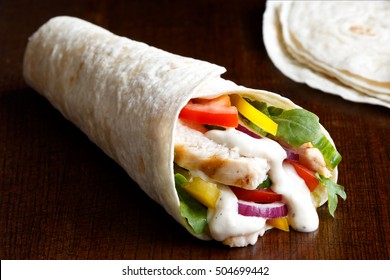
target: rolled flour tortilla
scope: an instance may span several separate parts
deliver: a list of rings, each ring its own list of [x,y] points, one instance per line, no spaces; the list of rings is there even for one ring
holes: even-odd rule
[[[206,62],[172,54],[136,41],[117,36],[102,28],[77,18],[62,16],[51,19],[36,31],[29,39],[24,58],[23,74],[27,83],[44,96],[69,120],[79,128],[108,155],[127,171],[129,175],[150,197],[161,205],[169,214],[192,234],[201,239],[216,239],[232,246],[244,246],[255,243],[258,236],[269,228],[262,219],[263,226],[250,234],[243,233],[214,234],[209,230],[196,234],[181,213],[179,197],[175,187],[174,170],[174,154],[175,131],[179,128],[178,116],[183,107],[193,98],[209,98],[231,93],[240,94],[255,100],[260,100],[270,105],[285,109],[299,108],[293,102],[276,94],[265,91],[249,89],[220,78],[225,68]],[[321,205],[328,199],[325,187],[318,187],[316,207]],[[331,173],[332,181],[337,181],[337,166]],[[321,126],[322,133],[334,144],[325,129]]]

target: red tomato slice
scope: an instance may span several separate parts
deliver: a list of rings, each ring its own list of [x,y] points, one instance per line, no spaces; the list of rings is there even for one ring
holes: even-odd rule
[[[230,97],[227,95],[223,95],[212,99],[199,98],[195,98],[190,101],[197,104],[205,104],[209,105],[216,106],[230,107],[231,105]]]
[[[276,193],[271,190],[265,189],[257,190],[249,190],[236,187],[231,187],[232,190],[238,199],[250,202],[266,203],[270,203],[274,202],[279,201],[282,199],[282,195]]]
[[[315,173],[315,172],[309,169],[303,165],[298,162],[292,160],[286,159],[287,162],[292,165],[297,173],[305,182],[307,186],[311,192],[315,190],[319,183],[319,180],[316,178]]]
[[[193,99],[180,111],[179,118],[195,122],[201,124],[215,125],[219,126],[228,127],[238,127],[238,113],[237,108],[231,105],[229,96],[225,95],[225,96],[218,97],[213,99]]]
[[[205,126],[196,122],[191,121],[183,119],[182,118],[182,123],[186,126],[194,130],[196,130],[204,134],[205,132],[206,134],[207,130]]]

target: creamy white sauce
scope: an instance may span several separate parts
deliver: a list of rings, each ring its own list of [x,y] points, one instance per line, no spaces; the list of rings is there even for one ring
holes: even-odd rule
[[[287,155],[284,149],[277,142],[267,138],[256,139],[246,134],[234,129],[228,129],[224,131],[220,130],[210,130],[205,135],[217,143],[225,145],[230,148],[238,149],[241,155],[247,157],[258,157],[266,159],[270,166],[268,173],[272,182],[272,190],[282,195],[283,201],[288,206],[288,220],[291,227],[298,231],[307,232],[313,231],[318,228],[319,220],[316,210],[312,203],[310,192],[304,182],[297,174],[292,166],[283,162]],[[257,232],[262,235],[266,229],[265,219],[254,217],[245,217],[238,214],[237,198],[229,188],[223,187],[221,190],[221,195],[215,209],[209,209],[208,216],[208,220],[211,236],[217,240],[224,240],[225,238],[237,236],[248,236],[247,243],[252,245],[253,233]]]
[[[264,234],[266,219],[259,217],[251,217],[243,216],[238,214],[238,199],[228,186],[219,185],[221,192],[219,199],[216,205],[215,209],[209,208],[207,217],[210,233],[213,238],[218,241],[222,241],[233,236],[240,236],[252,234],[256,238],[255,242],[259,234]]]
[[[210,139],[218,143],[226,146],[231,149],[237,149],[240,155],[248,157],[257,157],[264,158],[268,160],[271,165],[273,161],[283,161],[287,156],[285,151],[277,142],[267,138],[263,138],[257,139],[252,137],[233,128],[230,128],[225,130],[212,130],[208,131],[205,135]]]
[[[318,213],[317,215],[316,209],[313,204],[310,192],[304,181],[298,176],[294,168],[289,163],[283,163],[282,168],[286,179],[280,184],[274,184],[272,187],[273,191],[282,194],[283,200],[286,204],[288,208],[288,222],[295,230],[303,232],[310,232],[314,231],[318,228],[319,222]]]

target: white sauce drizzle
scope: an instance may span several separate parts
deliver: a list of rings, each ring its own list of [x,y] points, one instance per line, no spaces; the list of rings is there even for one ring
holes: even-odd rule
[[[256,240],[258,235],[264,233],[266,219],[258,217],[251,217],[243,216],[238,214],[238,199],[228,186],[219,185],[221,192],[219,199],[216,205],[215,209],[209,208],[207,217],[210,233],[213,238],[218,241],[222,241],[233,236],[241,236],[256,233]]]
[[[319,221],[316,209],[312,203],[310,192],[304,182],[297,174],[291,165],[283,162],[287,155],[283,148],[277,142],[267,138],[256,139],[246,134],[234,129],[226,129],[225,131],[219,130],[210,130],[205,135],[217,143],[225,145],[230,148],[238,149],[240,154],[247,157],[258,157],[266,159],[270,165],[270,169],[268,173],[272,182],[272,190],[282,195],[283,201],[288,206],[288,221],[291,227],[298,231],[307,232],[315,231],[318,227]],[[215,209],[209,209],[208,214],[208,220],[210,232],[213,238],[220,241],[230,237],[237,237],[248,236],[249,239],[253,239],[253,233],[257,232],[261,236],[267,228],[265,219],[256,217],[247,217],[238,214],[237,198],[231,190],[225,186],[221,186],[221,195]],[[253,244],[253,240],[247,240],[247,243]]]

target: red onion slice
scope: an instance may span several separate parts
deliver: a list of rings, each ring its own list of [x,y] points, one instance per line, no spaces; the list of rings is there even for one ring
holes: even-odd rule
[[[284,203],[278,202],[271,203],[267,204],[263,204],[243,201],[239,199],[238,204],[238,212],[240,215],[247,216],[252,216],[265,218],[270,219],[272,219],[286,216],[288,212],[287,207]]]
[[[239,124],[237,128],[236,128],[237,130],[246,134],[254,138],[259,139],[261,138],[261,136],[255,133],[243,126]]]
[[[297,154],[293,152],[292,151],[285,148],[283,149],[286,151],[287,155],[287,159],[289,159],[295,161],[299,161],[299,154]]]

